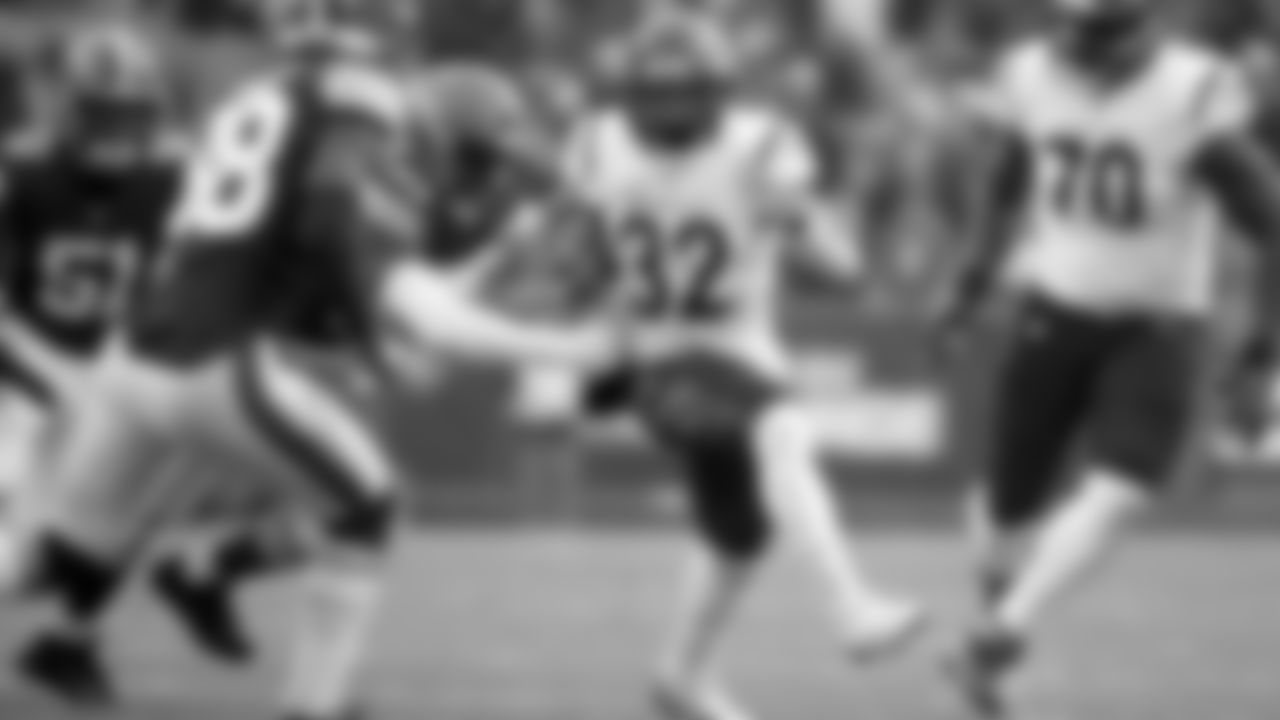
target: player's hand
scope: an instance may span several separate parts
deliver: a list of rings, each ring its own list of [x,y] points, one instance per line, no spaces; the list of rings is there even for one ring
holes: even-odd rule
[[[1276,339],[1259,337],[1249,341],[1233,362],[1224,379],[1223,398],[1226,419],[1239,439],[1251,447],[1260,442],[1271,424],[1272,416],[1271,390],[1275,380],[1277,362],[1280,358],[1280,346]]]
[[[591,371],[619,366],[627,354],[627,343],[622,333],[615,327],[599,322],[592,322],[561,331],[563,348],[563,360],[567,364]]]
[[[984,295],[971,289],[968,283],[959,283],[957,288],[952,288],[932,310],[932,326],[930,330],[929,351],[934,362],[943,366],[950,365],[966,354],[972,343],[980,317]]]

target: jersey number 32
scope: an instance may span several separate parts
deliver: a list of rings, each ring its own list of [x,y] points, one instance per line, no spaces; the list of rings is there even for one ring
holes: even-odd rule
[[[631,310],[645,317],[667,317],[691,320],[715,320],[729,311],[723,292],[724,277],[730,264],[732,252],[728,238],[719,225],[710,221],[693,219],[670,228],[642,216],[632,216],[618,225],[611,236],[612,255]]]

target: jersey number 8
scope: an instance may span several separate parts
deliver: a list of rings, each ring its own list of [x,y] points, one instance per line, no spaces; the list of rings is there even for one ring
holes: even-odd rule
[[[236,95],[214,114],[187,176],[183,197],[175,218],[175,233],[181,238],[198,241],[227,242],[246,240],[263,220],[275,198],[275,173],[293,123],[293,108],[287,96],[277,86],[262,85],[251,87]]]
[[[1144,173],[1140,156],[1134,148],[1124,143],[1108,142],[1092,144],[1075,137],[1058,137],[1048,145],[1055,165],[1052,193],[1052,202],[1059,211],[1071,217],[1085,216],[1115,230],[1132,230],[1146,222],[1147,212],[1143,188]]]

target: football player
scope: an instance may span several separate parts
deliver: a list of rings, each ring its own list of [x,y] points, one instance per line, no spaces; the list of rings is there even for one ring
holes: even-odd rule
[[[237,89],[214,109],[187,176],[162,265],[132,319],[129,344],[108,356],[101,373],[111,412],[83,412],[80,429],[50,471],[55,492],[41,507],[45,522],[102,553],[114,552],[131,539],[132,509],[110,500],[139,494],[121,491],[158,447],[211,454],[249,464],[316,502],[321,555],[312,563],[297,652],[285,686],[284,715],[293,718],[339,718],[353,713],[353,692],[381,591],[380,577],[394,529],[396,469],[365,425],[334,393],[291,361],[292,349],[324,353],[336,362],[367,363],[382,322],[394,323],[412,338],[467,357],[505,361],[544,360],[597,365],[615,356],[615,331],[596,328],[547,329],[509,321],[473,305],[419,259],[422,209],[430,194],[407,150],[409,112],[400,86],[378,63],[379,41],[334,18],[349,7],[331,7],[332,36],[311,25],[282,67]]]
[[[1009,261],[1007,279],[1020,302],[1010,350],[998,382],[991,457],[975,505],[974,531],[979,540],[985,601],[981,621],[952,668],[975,709],[994,716],[1003,712],[1002,681],[1025,655],[1026,639],[1051,608],[1105,559],[1117,536],[1171,483],[1195,427],[1214,292],[1216,241],[1227,233],[1217,220],[1219,211],[1245,236],[1257,240],[1266,272],[1261,283],[1259,318],[1276,317],[1280,193],[1275,170],[1249,135],[1253,101],[1238,70],[1213,53],[1157,33],[1145,0],[1061,0],[1058,8],[1067,19],[1061,33],[1017,47],[1004,59],[979,105],[994,123],[999,157],[979,232],[983,248],[962,281],[954,317],[968,318]],[[1257,388],[1275,359],[1273,328],[1265,321],[1247,344],[1231,376],[1235,407],[1248,417],[1265,396]],[[1067,484],[1068,458],[1077,446],[1083,452],[1081,473]]]
[[[883,590],[867,576],[848,545],[822,464],[822,449],[811,420],[788,385],[789,360],[777,323],[779,283],[788,259],[799,257],[843,280],[857,273],[852,238],[816,195],[816,162],[803,135],[786,117],[734,97],[730,50],[715,27],[697,17],[671,16],[644,27],[631,45],[616,104],[586,117],[569,137],[564,170],[570,190],[595,227],[599,268],[612,277],[602,305],[634,325],[629,367],[601,378],[589,393],[599,411],[629,407],[679,464],[700,538],[672,644],[659,669],[656,697],[662,710],[675,716],[724,720],[745,716],[715,680],[713,658],[759,563],[768,554],[775,528],[800,549],[826,585],[843,646],[857,659],[877,656],[902,646],[922,624],[922,609]]]
[[[6,190],[0,202],[0,252],[5,311],[0,340],[4,379],[0,400],[0,456],[4,514],[0,521],[0,583],[5,589],[54,596],[66,613],[57,626],[40,634],[19,657],[20,669],[25,676],[78,700],[102,700],[110,690],[98,656],[92,622],[112,596],[123,568],[99,566],[91,549],[55,529],[45,529],[35,510],[49,489],[46,470],[79,430],[79,415],[99,398],[94,390],[96,366],[129,309],[138,286],[156,252],[181,181],[180,150],[167,124],[166,99],[159,63],[149,44],[129,28],[113,24],[75,31],[57,45],[56,92],[60,105],[53,124],[18,138],[6,150]],[[134,498],[141,509],[157,498]]]
[[[506,242],[537,185],[533,178],[551,173],[535,170],[536,160],[528,138],[528,112],[516,87],[499,72],[479,65],[459,64],[409,72],[402,80],[411,106],[414,156],[431,178],[433,200],[424,211],[425,230],[419,252],[464,289],[495,284],[493,269],[505,253]],[[248,582],[292,569],[305,553],[268,513],[268,523],[259,518],[218,523],[208,541],[183,550],[159,564],[155,578],[163,593],[194,619],[185,626],[196,633],[195,639],[214,656],[232,662],[243,662],[254,656],[253,642],[236,603],[237,590]],[[424,361],[421,350],[394,332],[384,332],[380,350],[388,371],[404,382],[434,377],[441,363]]]

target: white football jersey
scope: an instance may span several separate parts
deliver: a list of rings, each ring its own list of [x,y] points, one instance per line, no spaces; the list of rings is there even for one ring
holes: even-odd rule
[[[585,119],[571,135],[564,160],[568,183],[596,214],[619,273],[614,305],[638,324],[638,351],[651,358],[690,349],[711,349],[726,353],[775,378],[785,373],[786,358],[777,325],[777,296],[787,239],[784,233],[771,231],[770,224],[781,204],[812,187],[817,174],[816,161],[800,129],[778,114],[753,106],[739,106],[729,111],[716,135],[696,149],[670,154],[649,146],[637,133],[625,113],[608,109]]]
[[[1217,260],[1217,240],[1226,234],[1214,203],[1188,168],[1197,152],[1216,137],[1241,130],[1252,118],[1252,101],[1243,76],[1224,59],[1190,45],[1167,42],[1138,77],[1111,89],[1093,83],[1064,61],[1050,41],[1022,45],[1004,59],[984,106],[989,113],[1024,139],[1033,154],[1033,181],[1022,247],[1013,258],[1012,279],[1062,301],[1090,309],[1111,312],[1149,311],[1200,314],[1211,308]]]

